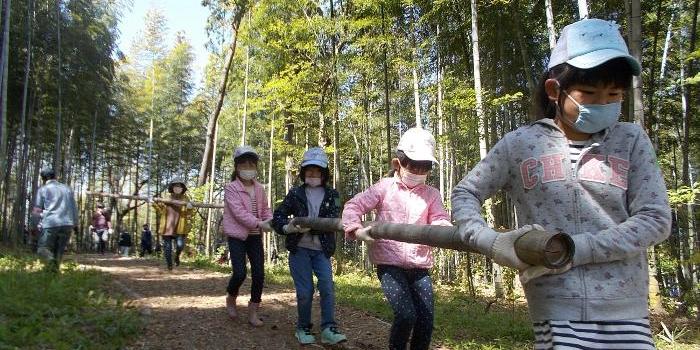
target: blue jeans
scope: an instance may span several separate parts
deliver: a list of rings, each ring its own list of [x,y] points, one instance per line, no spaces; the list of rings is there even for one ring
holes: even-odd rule
[[[227,289],[227,293],[232,296],[237,296],[240,288],[246,277],[246,255],[251,264],[251,293],[250,302],[255,303],[260,303],[264,281],[264,256],[262,239],[262,235],[249,235],[245,241],[231,237],[228,238],[229,251],[232,269],[232,274]]]
[[[290,253],[289,260],[289,266],[296,290],[298,315],[297,328],[302,329],[311,327],[311,313],[314,290],[313,279],[313,274],[315,274],[318,280],[317,286],[320,293],[321,319],[321,329],[336,325],[334,313],[335,313],[334,283],[332,277],[332,269],[330,259],[325,255],[323,251],[298,247],[296,253]]]
[[[57,272],[59,269],[63,254],[69,240],[73,227],[71,226],[62,226],[56,227],[44,228],[38,242],[38,246],[37,253],[45,259],[47,263],[47,268],[52,271]]]
[[[175,261],[178,266],[179,264],[179,258],[181,253],[184,248],[184,237],[181,235],[174,235],[170,236],[163,236],[164,250],[165,254],[165,258],[168,268],[171,269],[173,264],[172,253],[172,241],[175,240],[176,246]]]
[[[432,281],[428,269],[407,269],[386,265],[378,265],[377,272],[384,294],[393,309],[394,318],[390,333],[389,348],[393,350],[405,350],[411,337],[411,350],[429,349],[433,330],[434,308]]]

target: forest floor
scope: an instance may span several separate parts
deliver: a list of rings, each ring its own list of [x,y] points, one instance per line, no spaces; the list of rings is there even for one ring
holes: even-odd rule
[[[261,304],[261,317],[266,325],[258,328],[250,326],[247,322],[247,308],[250,286],[249,277],[241,288],[242,294],[238,299],[239,320],[233,321],[228,318],[225,309],[225,288],[231,275],[186,267],[177,267],[171,272],[166,270],[161,262],[154,259],[122,258],[111,254],[101,255],[76,255],[79,263],[89,268],[95,268],[112,276],[113,287],[130,305],[139,309],[144,316],[145,324],[143,331],[132,344],[131,349],[309,349],[317,348],[338,349],[383,349],[387,347],[389,324],[362,311],[340,306],[336,306],[336,318],[349,340],[333,347],[321,344],[318,326],[313,330],[318,343],[301,347],[294,336],[296,317],[296,300],[293,288],[266,283]],[[314,302],[314,324],[319,325],[319,313],[318,302]]]
[[[296,300],[293,287],[287,283],[282,283],[266,280],[261,307],[261,316],[265,325],[259,328],[253,327],[247,323],[247,309],[250,287],[250,277],[245,280],[238,300],[239,320],[233,321],[228,319],[225,308],[225,290],[230,274],[185,266],[177,267],[172,271],[167,271],[162,261],[156,259],[124,258],[114,255],[79,254],[72,257],[86,268],[99,270],[112,277],[109,286],[116,297],[124,300],[126,305],[140,310],[144,321],[143,329],[127,349],[368,349],[386,349],[390,324],[369,313],[376,307],[366,301],[360,306],[336,305],[336,318],[348,338],[347,342],[333,346],[325,345],[320,342],[318,294],[314,296],[313,323],[317,326],[312,330],[318,340],[316,344],[300,346],[294,336],[296,317]],[[469,330],[490,329],[489,324],[498,324],[506,328],[505,315],[492,312],[494,319],[480,326],[464,327],[466,333],[450,331],[447,340],[458,336],[450,342],[436,340],[442,330],[438,323],[432,349],[493,349],[528,348],[532,345],[495,339],[508,336],[502,328],[492,341],[480,342],[465,341],[475,336]],[[700,342],[700,323],[668,315],[651,315],[654,334],[662,333],[659,324],[663,321],[670,329],[669,337],[682,335],[687,344],[657,342],[658,349],[695,349]],[[443,298],[440,303],[446,303],[448,310],[437,308],[438,317],[464,321],[465,315],[457,316],[450,313],[469,313],[470,307],[465,304],[456,304]],[[348,283],[340,279],[337,283],[337,298],[343,299],[341,284]],[[369,293],[361,286],[354,286],[351,293]],[[481,311],[480,315],[471,322],[482,320],[489,317]]]

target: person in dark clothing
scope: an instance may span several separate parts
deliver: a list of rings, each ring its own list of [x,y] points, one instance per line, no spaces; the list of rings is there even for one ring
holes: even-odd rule
[[[146,253],[151,254],[153,254],[152,235],[152,233],[148,224],[144,224],[143,226],[143,230],[141,234],[141,246],[140,257],[144,257]]]
[[[120,253],[123,257],[128,257],[130,248],[132,245],[132,240],[131,235],[128,231],[123,231],[122,233],[121,231],[119,242],[118,241]]]

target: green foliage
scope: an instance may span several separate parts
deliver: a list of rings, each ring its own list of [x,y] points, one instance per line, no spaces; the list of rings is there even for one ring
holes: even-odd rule
[[[690,203],[694,203],[700,196],[700,182],[695,182],[692,187],[685,186],[681,186],[674,190],[669,188],[668,192],[669,200],[670,204],[675,205]]]
[[[527,348],[531,342],[532,336],[531,326],[525,310],[520,306],[509,310],[498,306],[487,307],[482,300],[469,298],[462,292],[454,288],[442,286],[436,286],[435,306],[436,310],[434,342],[453,349],[502,349]],[[368,312],[389,322],[392,317],[391,309],[384,299],[377,277],[355,272],[351,272],[335,277],[336,295],[337,302]]]
[[[91,270],[84,270],[71,263],[65,264],[60,274],[43,272],[40,264],[36,259],[21,255],[8,254],[3,252],[0,257],[0,304],[0,348],[36,348],[71,349],[123,348],[142,327],[142,321],[134,310],[127,309],[121,300],[116,300],[107,295],[108,288],[104,274]]]

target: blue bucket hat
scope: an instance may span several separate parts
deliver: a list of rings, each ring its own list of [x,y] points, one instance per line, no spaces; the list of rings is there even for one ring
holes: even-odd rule
[[[639,75],[641,71],[641,66],[638,60],[629,54],[628,48],[619,30],[619,25],[612,22],[599,19],[584,19],[563,27],[556,45],[551,53],[548,70],[564,62],[581,69],[589,69],[600,65],[612,59],[623,58],[629,63],[634,75]]]

